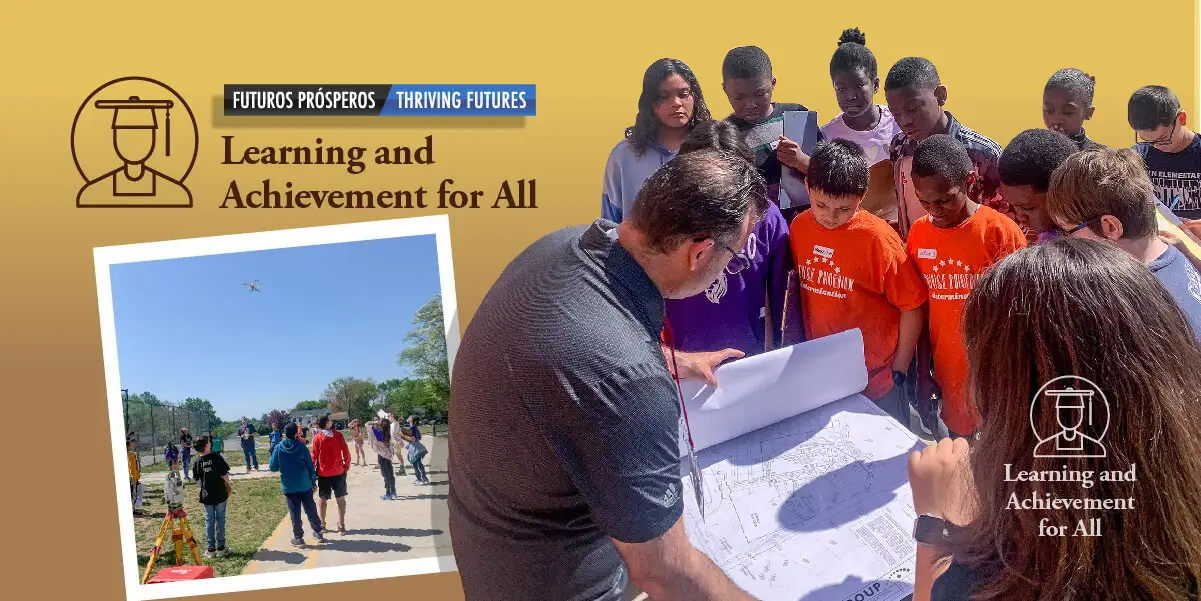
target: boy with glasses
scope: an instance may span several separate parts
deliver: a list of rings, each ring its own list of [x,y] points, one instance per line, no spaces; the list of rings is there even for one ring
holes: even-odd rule
[[[1175,94],[1168,88],[1160,86],[1144,86],[1131,96],[1128,106],[1128,122],[1135,131],[1135,149],[1142,158],[1156,195],[1167,208],[1178,216],[1190,220],[1201,219],[1201,138],[1187,127],[1187,116]]]
[[[725,360],[754,355],[781,345],[781,325],[786,313],[790,322],[795,320],[795,312],[799,310],[796,294],[786,295],[785,291],[793,262],[789,242],[788,225],[779,208],[770,203],[742,249],[726,245],[720,250],[730,257],[727,267],[704,292],[688,298],[666,300],[667,319],[674,337],[677,361],[682,377],[698,377],[709,381],[712,367]],[[736,126],[727,121],[708,121],[698,125],[680,147],[680,155],[700,150],[713,149],[737,154],[753,164],[755,156]],[[784,310],[785,299],[790,296],[791,311]],[[767,331],[770,324],[772,334],[768,338]]]
[[[1165,242],[1159,235],[1153,186],[1137,153],[1129,149],[1094,148],[1072,155],[1053,174],[1047,196],[1047,211],[1063,235],[1097,240],[1113,244],[1145,262],[1186,316],[1197,339],[1201,343],[1201,274],[1177,248]]]

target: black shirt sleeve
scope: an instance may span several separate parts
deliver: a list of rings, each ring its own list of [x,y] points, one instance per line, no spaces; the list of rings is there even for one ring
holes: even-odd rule
[[[230,472],[230,469],[226,461],[219,455],[214,456],[214,462],[213,473],[220,477]]]
[[[593,386],[575,388],[576,402],[547,408],[541,425],[544,435],[589,506],[591,517],[609,537],[628,543],[643,543],[659,537],[679,520],[683,513],[679,439],[678,392],[664,365],[641,364],[620,369]]]
[[[931,596],[931,601],[969,601],[974,588],[978,583],[980,575],[974,570],[960,563],[952,561],[948,568],[933,584]]]

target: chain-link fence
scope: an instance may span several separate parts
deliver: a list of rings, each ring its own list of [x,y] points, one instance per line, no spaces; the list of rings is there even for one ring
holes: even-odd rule
[[[132,436],[137,442],[136,447],[141,467],[164,462],[164,452],[168,442],[174,442],[178,447],[181,428],[187,427],[194,439],[207,435],[210,423],[216,419],[208,413],[190,410],[164,403],[155,405],[147,404],[138,399],[123,395],[123,403],[126,433],[127,437]]]

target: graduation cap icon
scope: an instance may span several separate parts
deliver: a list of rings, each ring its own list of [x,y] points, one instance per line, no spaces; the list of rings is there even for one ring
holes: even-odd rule
[[[186,99],[165,83],[145,77],[123,77],[108,82],[92,91],[80,105],[71,128],[71,156],[84,182],[76,197],[76,206],[98,208],[135,207],[193,207],[193,197],[184,182],[194,167],[198,153],[199,135],[196,119]]]
[[[170,109],[174,107],[174,100],[144,100],[136,96],[130,96],[126,99],[118,100],[97,100],[94,105],[97,109],[110,109],[114,110],[112,129],[159,129],[156,111],[161,108],[164,112],[164,132],[165,156],[170,156]]]

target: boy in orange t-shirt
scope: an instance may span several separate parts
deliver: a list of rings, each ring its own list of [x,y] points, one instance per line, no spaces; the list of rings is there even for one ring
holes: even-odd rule
[[[942,396],[941,420],[949,436],[974,440],[979,417],[968,395],[967,380],[968,366],[960,332],[961,313],[967,297],[983,272],[1006,256],[1026,246],[1026,236],[1015,222],[997,211],[972,201],[967,193],[978,177],[967,153],[959,143],[948,135],[936,135],[923,140],[915,151],[912,170],[914,187],[923,208],[928,213],[913,224],[907,239],[907,251],[926,282],[929,293],[927,330],[918,351],[918,409],[928,427],[935,421],[930,401],[933,395]]]
[[[905,380],[922,328],[922,306],[926,299],[926,289],[906,253],[898,233],[883,219],[859,208],[868,190],[869,170],[864,151],[854,142],[838,139],[818,143],[812,152],[806,184],[812,206],[792,222],[790,232],[792,251],[801,279],[801,299],[806,339],[814,339],[857,328],[862,331],[869,382],[864,394],[908,429],[910,422],[910,407],[903,393]]]

